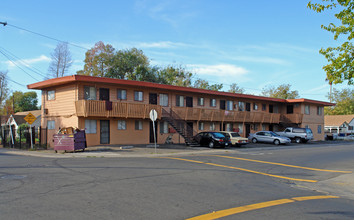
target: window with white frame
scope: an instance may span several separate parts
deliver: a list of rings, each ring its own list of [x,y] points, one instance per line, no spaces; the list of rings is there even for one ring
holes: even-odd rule
[[[117,99],[120,100],[126,100],[127,98],[127,91],[122,89],[117,89]]]
[[[309,115],[310,113],[310,105],[305,105],[305,114]]]
[[[216,123],[212,122],[210,124],[210,130],[213,131],[215,130],[215,124]]]
[[[47,91],[47,100],[55,100],[55,90],[49,90],[51,91]]]
[[[254,131],[258,131],[258,124],[254,124],[254,128],[253,129]]]
[[[319,106],[317,108],[317,115],[322,115],[323,113],[323,107]]]
[[[91,86],[84,86],[84,99],[87,100],[96,100],[96,88]]]
[[[143,130],[143,125],[142,121],[138,120],[136,120],[135,123],[135,130]]]
[[[134,94],[134,100],[137,101],[143,101],[143,92],[141,91],[135,91]]]
[[[231,111],[233,110],[233,101],[227,101],[226,104],[226,110]]]
[[[204,130],[204,122],[199,122],[199,130]]]
[[[210,99],[210,107],[216,107],[216,99]]]
[[[126,130],[126,121],[124,120],[118,120],[118,130]]]
[[[160,122],[160,133],[163,134],[169,133],[168,128],[168,122],[167,122],[163,121],[165,122]]]
[[[55,128],[55,121],[53,120],[48,120],[47,122],[47,126],[48,130],[54,130]]]
[[[233,127],[231,123],[227,123],[225,127],[225,130],[228,131],[232,131],[233,129]]]
[[[181,107],[185,106],[184,105],[184,96],[176,95],[176,106]]]
[[[265,131],[266,129],[266,125],[262,124],[262,131]]]
[[[97,132],[97,120],[85,120],[85,132],[89,134],[91,133],[93,134]]]
[[[243,124],[238,124],[239,133],[242,134],[243,132]]]
[[[245,111],[245,103],[243,102],[238,102],[239,110],[240,111]]]
[[[198,97],[198,105],[200,106],[204,106],[204,98],[202,97]]]
[[[163,106],[168,106],[168,94],[159,94],[160,101],[160,105]]]
[[[317,130],[319,135],[320,134],[322,133],[322,126],[320,125],[319,124]]]
[[[257,103],[253,103],[253,110],[257,111],[258,109],[258,104]]]

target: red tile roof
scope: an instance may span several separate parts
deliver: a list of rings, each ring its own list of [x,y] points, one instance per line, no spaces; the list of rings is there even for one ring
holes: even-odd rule
[[[40,89],[38,90],[49,88],[55,86],[77,82],[84,82],[101,83],[117,85],[135,86],[149,88],[160,89],[184,92],[196,93],[212,95],[233,97],[240,98],[254,99],[261,100],[286,103],[299,103],[303,102],[317,104],[327,106],[333,106],[333,103],[319,101],[306,99],[287,99],[289,100],[275,98],[252,95],[236,93],[223,92],[196,88],[176,86],[170,85],[147,82],[139,81],[128,80],[108,78],[102,77],[96,77],[80,75],[73,75],[57,78],[55,78],[43,81],[28,85],[27,86],[28,89]]]

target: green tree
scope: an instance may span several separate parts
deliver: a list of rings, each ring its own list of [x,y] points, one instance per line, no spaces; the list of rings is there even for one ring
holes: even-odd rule
[[[282,84],[277,87],[273,86],[269,86],[262,89],[262,95],[268,97],[284,99],[294,99],[299,98],[299,95],[297,90],[291,91],[290,89],[291,85],[289,84]]]
[[[354,89],[350,89],[349,88],[341,90],[333,89],[333,90],[332,94],[328,93],[327,97],[335,102],[337,104],[333,107],[325,107],[325,111],[324,111],[326,115],[341,115],[354,114]]]
[[[85,53],[85,58],[84,63],[85,61],[84,69],[76,72],[78,73],[76,74],[82,75],[97,76],[102,77],[106,76],[110,67],[111,60],[114,54],[114,48],[109,44],[106,45],[102,42],[100,41],[96,43],[94,47],[89,50]]]
[[[334,15],[341,23],[341,25],[336,25],[333,23],[331,23],[327,26],[321,24],[321,28],[334,34],[334,40],[338,40],[338,37],[342,35],[346,39],[340,46],[336,47],[329,47],[325,49],[321,48],[320,53],[325,56],[329,64],[325,65],[323,68],[326,73],[328,81],[335,84],[341,83],[347,80],[349,85],[353,85],[354,83],[353,79],[354,71],[354,46],[352,42],[350,42],[354,36],[354,0],[322,0],[323,3],[313,3],[310,1],[307,6],[309,8],[319,13],[336,8],[340,8],[340,11]]]
[[[139,78],[139,74],[146,75],[151,72],[149,68],[150,63],[148,58],[143,52],[143,51],[136,48],[132,48],[130,49],[117,51],[112,57],[110,61],[110,66],[107,72],[106,77],[122,79],[138,80],[136,79]]]
[[[205,89],[217,91],[221,90],[223,86],[223,84],[214,84],[210,85],[208,81],[202,79],[198,79],[194,82],[194,86],[192,87],[203,89]]]
[[[242,94],[246,91],[242,88],[240,87],[235,83],[232,83],[230,86],[230,90],[229,88],[228,92],[233,93],[238,93]]]
[[[20,91],[15,91],[6,101],[6,105],[8,108],[6,109],[11,109],[11,108],[14,103],[14,113],[19,112],[25,111],[38,110],[37,103],[38,105],[37,93],[33,91],[34,92],[26,92],[24,93]]]
[[[188,71],[184,68],[181,66],[174,66],[170,65],[168,66],[163,68],[159,68],[157,75],[158,81],[158,83],[178,86],[191,87],[192,83],[191,82],[194,75],[193,73]]]

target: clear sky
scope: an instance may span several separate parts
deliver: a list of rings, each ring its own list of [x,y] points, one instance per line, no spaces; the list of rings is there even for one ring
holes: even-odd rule
[[[48,71],[50,56],[58,42],[20,29],[22,28],[86,48],[69,46],[74,62],[68,75],[73,75],[83,68],[86,51],[99,41],[110,44],[117,50],[135,47],[142,50],[150,59],[152,65],[180,65],[195,73],[198,78],[206,79],[211,83],[223,83],[223,90],[228,90],[231,83],[236,83],[250,94],[259,95],[263,87],[271,85],[292,84],[291,90],[298,90],[301,98],[313,99],[327,101],[326,95],[329,91],[329,85],[325,81],[325,73],[321,67],[326,64],[325,58],[318,52],[320,48],[337,45],[333,39],[333,35],[321,29],[321,25],[336,21],[332,12],[317,14],[306,7],[309,0],[254,0],[250,1],[232,0],[126,0],[75,1],[69,0],[54,1],[2,0],[0,10],[0,22],[8,22],[8,26],[0,26],[0,50],[13,60],[17,66],[0,52],[0,70],[8,72],[11,90],[28,91],[24,85],[42,81]],[[333,87],[340,89],[348,86],[344,84]]]

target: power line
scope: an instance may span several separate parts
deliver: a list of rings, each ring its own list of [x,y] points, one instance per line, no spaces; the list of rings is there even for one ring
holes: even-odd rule
[[[23,69],[18,65],[16,65],[18,64],[14,61],[6,54],[1,50],[0,49],[0,53],[4,55],[7,59],[20,69],[24,72],[29,76],[34,79],[34,80],[39,81],[39,80],[35,78],[30,74]]]
[[[0,47],[0,51],[1,50],[7,54],[8,56],[11,55],[12,57],[17,59],[17,63],[18,62],[22,63],[22,65],[31,71],[43,77],[46,77],[46,75],[40,70],[32,66],[31,68],[30,65],[30,64],[24,61],[20,58],[15,55],[9,51],[2,47]],[[16,59],[11,59],[14,60]]]
[[[23,28],[10,24],[6,23],[7,25],[12,27],[15,28],[28,32],[33,34],[38,35],[42,37],[50,39],[56,41],[63,43],[66,43],[75,47],[86,50],[90,50],[89,49],[72,43],[60,40],[56,38],[52,37],[36,32]]]
[[[27,88],[27,86],[22,84],[10,79],[8,76],[7,79],[8,80],[16,84],[24,87]]]

